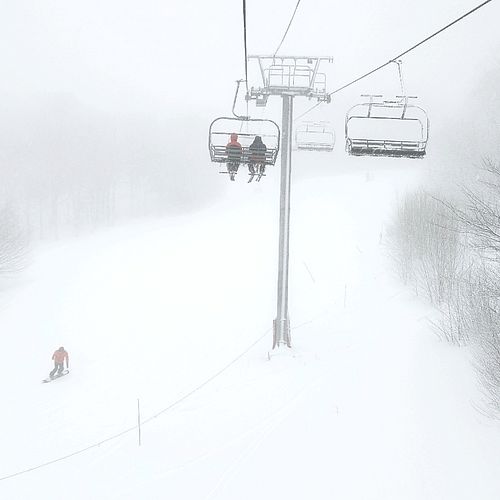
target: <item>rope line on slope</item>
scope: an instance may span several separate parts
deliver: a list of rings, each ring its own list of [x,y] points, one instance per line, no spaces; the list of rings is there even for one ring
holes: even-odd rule
[[[184,401],[214,380],[227,370],[249,352],[255,346],[267,336],[272,328],[268,328],[263,335],[258,338],[243,351],[223,367],[210,377],[186,394],[182,396],[165,408],[153,415],[141,421],[140,425],[146,425],[163,414]],[[2,481],[26,474],[53,464],[67,460],[73,457],[84,453],[100,446],[106,443],[119,438],[131,432],[135,431],[139,428],[139,424],[136,424],[124,430],[85,447],[65,455],[19,471],[0,477],[0,481]],[[326,313],[322,313],[314,317],[309,321],[292,328],[294,330],[311,323]]]
[[[90,445],[65,455],[19,471],[0,477],[0,481],[6,480],[18,476],[43,468],[56,463],[64,461],[73,457],[84,453],[100,446],[106,443],[119,438],[131,432],[136,431],[139,427],[139,423],[135,425]],[[272,328],[268,328],[263,335],[258,338],[242,352],[214,374],[185,395],[182,396],[165,408],[153,415],[141,421],[140,426],[145,425],[184,401],[207,385],[227,370],[244,356],[254,347],[267,336]],[[303,323],[297,326],[292,328],[294,330],[313,322],[319,317],[323,316],[324,312],[314,317],[311,321]]]
[[[139,428],[139,423],[118,433],[66,455],[51,460],[29,468],[25,469],[0,477],[0,481],[5,480],[34,471],[59,462],[64,461],[77,455],[82,454],[110,441],[117,439]],[[222,374],[245,355],[256,345],[267,336],[271,329],[267,329],[265,333],[231,361],[202,383],[175,401],[165,408],[154,415],[142,421],[140,425],[145,425],[182,402],[204,387]]]

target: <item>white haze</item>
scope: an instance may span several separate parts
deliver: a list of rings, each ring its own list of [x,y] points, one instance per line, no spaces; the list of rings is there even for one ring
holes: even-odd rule
[[[241,1],[0,0],[0,204],[13,208],[34,242],[33,263],[19,278],[1,281],[2,391],[0,477],[74,452],[135,424],[138,396],[146,419],[204,382],[267,331],[267,336],[219,378],[144,429],[144,446],[137,447],[135,432],[73,458],[0,482],[1,500],[90,499],[160,500],[237,499],[497,500],[500,496],[498,426],[475,409],[482,401],[467,354],[437,341],[426,320],[436,314],[393,277],[385,241],[396,200],[419,185],[436,182],[449,191],[487,154],[494,154],[499,75],[500,5],[495,1],[403,58],[407,92],[419,96],[432,121],[428,155],[423,161],[348,158],[343,151],[344,112],[364,93],[399,94],[399,82],[394,64],[334,96],[332,104],[319,106],[304,119],[332,121],[338,139],[331,156],[295,152],[292,220],[291,307],[294,349],[267,359],[275,300],[279,176],[277,167],[259,184],[247,185],[244,172],[231,184],[208,159],[207,128],[215,116],[230,115],[236,79],[244,77]],[[302,0],[281,54],[330,55],[335,61],[324,66],[330,91],[385,62],[475,6],[476,0],[371,1]],[[278,45],[297,0],[247,0],[249,54],[272,54]],[[42,387],[52,351],[62,342],[71,351],[71,375]],[[252,115],[280,120],[280,100],[271,98],[267,110],[251,108]],[[296,98],[296,117],[315,103]]]
[[[138,153],[128,141],[139,143],[144,162],[138,169],[165,170],[178,188],[202,178],[218,197],[218,191],[205,175],[208,166],[204,164],[207,124],[216,116],[230,114],[235,80],[244,76],[241,4],[227,0],[215,2],[107,1],[66,2],[62,0],[41,1],[3,1],[0,22],[0,60],[2,71],[0,82],[0,121],[3,150],[15,144],[16,152],[3,158],[2,175],[8,178],[24,163],[17,150],[24,152],[33,140],[55,128],[50,138],[50,155],[35,148],[33,154],[41,159],[38,165],[35,158],[30,166],[38,183],[63,161],[65,170],[98,170]],[[332,55],[335,63],[324,65],[330,89],[334,89],[400,53],[475,5],[472,1],[380,1],[375,4],[359,0],[338,4],[329,0],[315,0],[301,5],[280,53]],[[403,67],[408,93],[418,95],[431,114],[432,129],[453,137],[453,121],[462,116],[472,91],[497,58],[499,39],[496,23],[498,6],[491,4],[407,56]],[[277,47],[296,1],[248,1],[248,50],[250,54],[260,53],[271,54]],[[307,117],[332,121],[341,135],[344,113],[363,93],[399,94],[399,85],[395,66],[390,66],[334,97],[333,103]],[[162,155],[165,151],[172,156],[195,155],[196,173],[180,170],[177,162]],[[279,120],[279,103],[273,102],[265,114]],[[78,156],[81,150],[91,151],[91,157],[68,160],[67,156]],[[306,110],[310,103],[296,102],[296,115]],[[196,208],[198,194],[203,197],[202,189],[187,202]],[[59,137],[57,130],[62,127],[65,133]],[[255,67],[250,66],[251,75],[255,76]]]

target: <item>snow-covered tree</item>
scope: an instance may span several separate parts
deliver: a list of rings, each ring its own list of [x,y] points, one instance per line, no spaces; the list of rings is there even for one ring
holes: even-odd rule
[[[20,271],[25,267],[26,263],[28,247],[28,241],[27,232],[22,226],[18,216],[10,206],[5,206],[0,209],[0,274],[3,275],[15,273]]]

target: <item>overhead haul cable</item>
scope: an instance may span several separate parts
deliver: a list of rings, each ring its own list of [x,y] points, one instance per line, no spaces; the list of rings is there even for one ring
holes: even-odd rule
[[[273,58],[277,54],[281,47],[287,35],[293,21],[301,0],[298,0],[295,8],[291,18],[284,34],[281,41],[278,46],[273,55]]]
[[[244,61],[245,73],[245,80],[247,93],[248,95],[248,65],[247,44],[247,33],[246,12],[246,0],[243,0],[243,17],[244,51],[244,55],[245,63]]]
[[[427,37],[401,53],[395,56],[386,62],[380,65],[357,78],[329,93],[328,95],[331,96],[354,84],[380,70],[390,64],[395,62],[407,54],[436,36],[465,18],[486,5],[494,0],[487,0],[482,3],[445,26]],[[320,105],[321,101],[295,119],[298,120]]]

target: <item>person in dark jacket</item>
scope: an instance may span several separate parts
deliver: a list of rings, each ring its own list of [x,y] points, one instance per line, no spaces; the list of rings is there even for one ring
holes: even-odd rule
[[[238,169],[241,162],[242,152],[242,147],[238,140],[238,136],[235,132],[230,135],[230,142],[226,145],[227,163],[227,169],[231,180],[234,181]]]
[[[254,175],[258,175],[258,181],[264,174],[267,148],[263,142],[260,136],[255,136],[254,140],[249,148],[249,172],[251,176],[250,181],[252,180]]]

